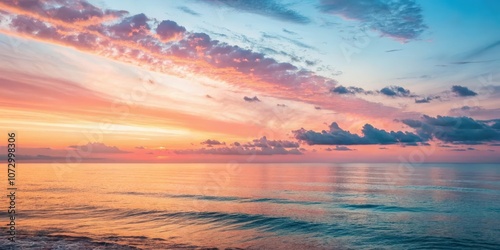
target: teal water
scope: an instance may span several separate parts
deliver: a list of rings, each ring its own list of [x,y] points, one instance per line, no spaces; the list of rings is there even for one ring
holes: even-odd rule
[[[0,241],[1,248],[36,249],[171,249],[229,248],[257,249],[500,249],[500,166],[491,164],[425,164],[417,166],[405,166],[397,164],[152,164],[82,164],[62,169],[46,164],[25,164],[18,167],[17,219],[18,241],[14,244],[8,242],[4,236]],[[7,214],[3,210],[0,214],[7,222]]]

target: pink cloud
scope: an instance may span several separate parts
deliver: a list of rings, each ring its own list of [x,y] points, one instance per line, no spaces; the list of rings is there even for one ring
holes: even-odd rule
[[[171,41],[172,39],[179,38],[186,32],[186,30],[183,26],[179,26],[176,22],[169,20],[164,20],[157,26],[156,31],[156,32],[162,40],[162,41],[167,42]]]
[[[170,20],[165,20],[157,24],[144,14],[128,16],[126,11],[102,10],[84,1],[74,1],[50,0],[45,2],[33,1],[28,4],[23,1],[8,1],[0,4],[13,20],[8,24],[12,30],[32,38],[61,44],[134,64],[145,65],[158,71],[174,74],[179,74],[172,65],[180,66],[196,74],[203,75],[235,85],[253,89],[275,97],[306,102],[327,109],[369,117],[379,117],[379,114],[396,115],[401,118],[415,116],[415,114],[404,114],[398,109],[352,97],[331,96],[330,89],[338,83],[333,79],[320,76],[289,63],[280,62],[261,53],[213,40],[206,33],[194,33],[186,31],[185,28]],[[117,19],[112,22],[107,22],[112,19]]]

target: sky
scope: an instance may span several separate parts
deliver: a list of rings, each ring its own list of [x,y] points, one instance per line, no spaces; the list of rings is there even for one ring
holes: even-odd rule
[[[18,139],[18,159],[28,162],[52,162],[66,164],[97,162],[394,162],[417,164],[427,162],[500,162],[500,33],[500,2],[493,0],[355,0],[317,0],[313,1],[243,0],[138,1],[130,0],[1,0],[0,5],[0,125],[1,131],[15,131]]]

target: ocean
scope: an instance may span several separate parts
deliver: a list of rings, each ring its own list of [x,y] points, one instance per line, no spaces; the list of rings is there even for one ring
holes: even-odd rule
[[[415,166],[396,164],[192,164],[81,164],[62,168],[47,164],[21,164],[17,165],[16,186],[16,243],[7,240],[8,200],[5,196],[0,215],[1,225],[0,249],[284,249],[500,249],[500,166],[491,164],[422,164]],[[3,172],[4,192],[7,196],[7,175]]]

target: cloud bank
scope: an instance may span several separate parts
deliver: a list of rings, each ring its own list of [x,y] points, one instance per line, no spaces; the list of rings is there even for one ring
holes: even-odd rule
[[[378,129],[369,124],[364,124],[362,131],[362,136],[341,129],[337,123],[333,122],[330,126],[328,131],[324,130],[320,132],[309,130],[301,129],[293,131],[295,138],[310,145],[361,145],[384,144],[412,144],[426,141],[426,140],[411,132],[393,131],[388,132],[384,130]]]
[[[413,119],[406,119],[402,120],[403,123],[415,129],[418,135],[426,140],[433,139],[437,139],[446,142],[450,142],[470,144],[480,144],[486,142],[496,141],[500,140],[500,120],[484,121],[475,120],[469,117],[456,117],[442,116],[432,117],[424,115],[421,119],[417,120]]]

